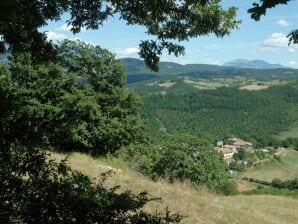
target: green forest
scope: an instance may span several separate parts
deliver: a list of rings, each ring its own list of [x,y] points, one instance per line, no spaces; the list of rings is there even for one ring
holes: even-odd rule
[[[141,115],[145,120],[151,134],[157,136],[164,133],[189,133],[206,137],[212,141],[226,138],[228,136],[237,136],[266,145],[274,144],[274,140],[273,136],[286,129],[293,123],[298,120],[298,82],[293,82],[283,86],[274,86],[265,90],[257,91],[240,90],[236,88],[220,88],[213,90],[203,90],[185,94],[176,94],[172,93],[166,94],[143,94],[143,105],[141,111]]]

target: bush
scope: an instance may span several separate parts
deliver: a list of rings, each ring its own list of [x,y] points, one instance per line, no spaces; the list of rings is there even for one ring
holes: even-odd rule
[[[220,154],[215,151],[213,146],[208,141],[196,138],[189,135],[172,135],[164,138],[163,141],[158,144],[152,144],[132,146],[126,147],[115,153],[117,157],[129,162],[130,166],[146,175],[147,175],[154,179],[161,177],[170,180],[168,181],[181,180],[179,181],[188,180],[195,185],[205,185],[216,191],[221,188],[227,177],[227,167]]]
[[[266,158],[266,153],[260,150],[257,150],[256,153],[256,157],[257,155],[258,159],[262,160]]]
[[[273,157],[276,161],[281,162],[281,157],[278,155],[274,155]]]
[[[78,172],[71,171],[67,165],[65,160],[60,163],[56,163],[48,158],[47,154],[39,150],[31,148],[19,147],[16,146],[9,149],[2,147],[0,153],[0,223],[47,223],[51,224],[68,223],[96,223],[101,224],[140,223],[162,224],[169,223],[179,223],[182,218],[178,213],[172,215],[167,211],[164,215],[160,214],[151,215],[141,210],[144,205],[150,201],[157,200],[149,197],[145,192],[136,195],[128,191],[121,193],[117,193],[118,187],[108,189],[103,186],[103,182],[106,177],[102,176],[102,181],[97,184],[92,183],[88,177]]]
[[[236,183],[234,181],[226,180],[226,181],[222,183],[218,190],[218,192],[219,192],[223,194],[228,196],[229,195],[236,195],[240,192],[238,192]]]
[[[124,147],[114,153],[113,155],[122,160],[128,162],[128,165],[133,169],[147,176],[153,177],[153,165],[160,159],[162,152],[162,147],[159,145],[151,143],[144,143],[142,144],[138,144],[134,145],[134,144]]]
[[[237,161],[232,161],[231,163],[230,161],[229,167],[230,169],[239,171],[240,172],[244,170],[245,168],[245,164],[241,162]]]
[[[158,177],[169,179],[171,182],[175,180],[180,180],[182,181],[188,179],[193,183],[198,183],[203,182],[202,177],[201,169],[200,164],[196,163],[187,153],[181,150],[177,149],[171,149],[165,151],[160,158],[153,166],[152,173]]]

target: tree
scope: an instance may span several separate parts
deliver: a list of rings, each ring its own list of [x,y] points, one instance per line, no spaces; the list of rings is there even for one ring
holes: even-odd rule
[[[249,12],[251,14],[251,18],[257,21],[259,21],[261,17],[261,16],[265,15],[267,10],[271,8],[275,7],[280,4],[286,4],[291,1],[289,0],[261,0],[260,3],[253,3],[253,7],[248,10],[248,14]],[[294,44],[298,44],[298,29],[297,29],[290,32],[287,37],[289,37],[289,44],[293,43]]]
[[[214,34],[218,37],[222,37],[230,33],[231,29],[235,28],[239,25],[239,21],[235,20],[236,8],[232,7],[226,10],[220,6],[220,0],[187,0],[183,1],[167,0],[139,0],[131,1],[109,0],[73,0],[69,1],[63,0],[35,0],[31,1],[21,0],[2,0],[0,4],[0,34],[3,38],[1,45],[1,51],[5,50],[5,44],[8,44],[10,49],[14,52],[30,51],[35,61],[42,61],[55,58],[55,47],[52,42],[47,42],[45,33],[41,33],[38,29],[46,25],[49,20],[60,20],[63,13],[69,13],[71,18],[67,21],[70,26],[73,33],[79,33],[83,26],[89,29],[98,29],[110,16],[117,15],[129,25],[139,25],[143,26],[147,29],[147,33],[156,37],[156,40],[145,40],[140,43],[140,55],[151,69],[158,70],[157,64],[163,49],[177,56],[184,53],[184,48],[175,42],[187,40],[193,37],[197,37],[203,35]]]
[[[15,56],[10,66],[11,75],[7,70],[1,74],[4,83],[2,94],[15,100],[10,102],[11,106],[5,106],[5,98],[3,107],[7,112],[1,114],[2,120],[8,122],[1,126],[3,141],[19,142],[25,145],[44,146],[51,147],[65,151],[78,150],[95,154],[101,154],[114,151],[125,145],[142,142],[144,138],[144,125],[138,114],[139,99],[135,95],[124,88],[125,79],[123,66],[115,59],[113,54],[104,49],[81,42],[63,41],[59,47],[57,56],[59,60],[56,64],[38,65],[31,63],[31,58],[29,54]]]
[[[162,145],[163,150],[159,160],[153,165],[153,172],[159,177],[164,177],[172,180],[176,179],[181,180],[185,180],[187,179],[195,185],[204,185],[214,190],[219,190],[226,179],[227,175],[226,171],[227,167],[220,154],[215,151],[213,146],[207,141],[203,139],[199,139],[190,135],[174,135],[166,137]]]
[[[165,136],[163,140],[157,142],[159,143],[144,145],[137,145],[123,148],[122,150],[117,151],[116,155],[126,161],[130,162],[131,167],[146,175],[150,176],[154,179],[163,178],[173,181],[177,180],[180,181],[189,180],[194,185],[204,185],[215,191],[222,192],[227,179],[227,167],[221,155],[215,151],[213,146],[206,140],[185,134],[181,135],[173,135]]]
[[[76,171],[72,171],[66,164],[67,159],[58,163],[51,160],[48,154],[42,149],[54,147],[60,149],[84,149],[92,152],[101,153],[112,150],[138,139],[143,139],[143,126],[137,115],[138,100],[130,93],[124,90],[123,67],[114,59],[114,55],[103,49],[78,42],[67,41],[62,43],[61,47],[58,51],[59,64],[32,64],[30,54],[21,54],[13,57],[8,69],[6,65],[0,64],[0,197],[0,223],[97,223],[101,224],[140,223],[158,224],[165,223],[179,223],[182,217],[177,214],[171,215],[169,211],[164,214],[159,213],[154,215],[143,212],[142,207],[148,202],[156,199],[150,197],[144,192],[136,195],[128,191],[120,193],[116,190],[120,187],[106,188],[103,184],[104,177],[99,183]]]

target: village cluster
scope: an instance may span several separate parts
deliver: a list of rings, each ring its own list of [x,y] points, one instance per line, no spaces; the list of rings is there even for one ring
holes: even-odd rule
[[[217,144],[217,148],[216,146],[215,150],[223,154],[225,160],[229,162],[233,159],[233,155],[239,151],[240,149],[244,149],[247,152],[253,152],[253,147],[252,143],[244,141],[244,140],[236,138],[231,138],[227,140],[227,144],[224,144],[223,141],[218,141]]]

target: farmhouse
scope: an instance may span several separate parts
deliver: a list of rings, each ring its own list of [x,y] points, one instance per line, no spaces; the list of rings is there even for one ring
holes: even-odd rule
[[[241,140],[243,139],[234,138],[230,138],[232,139],[228,139],[227,142],[228,144],[223,145],[217,143],[217,148],[216,146],[215,150],[223,154],[224,158],[224,160],[231,161],[233,157],[234,154],[238,152],[239,149],[243,148],[245,151],[250,152],[253,150],[252,143]]]
[[[227,140],[228,145],[230,145],[236,147],[238,149],[242,148],[246,150],[247,151],[252,151],[253,147],[252,148],[252,143],[244,141],[241,139],[236,138],[232,138]]]
[[[234,154],[238,151],[234,148],[228,147],[223,146],[222,148],[216,147],[215,149],[219,152],[223,154],[224,158],[224,160],[228,160],[228,161],[232,159]]]

